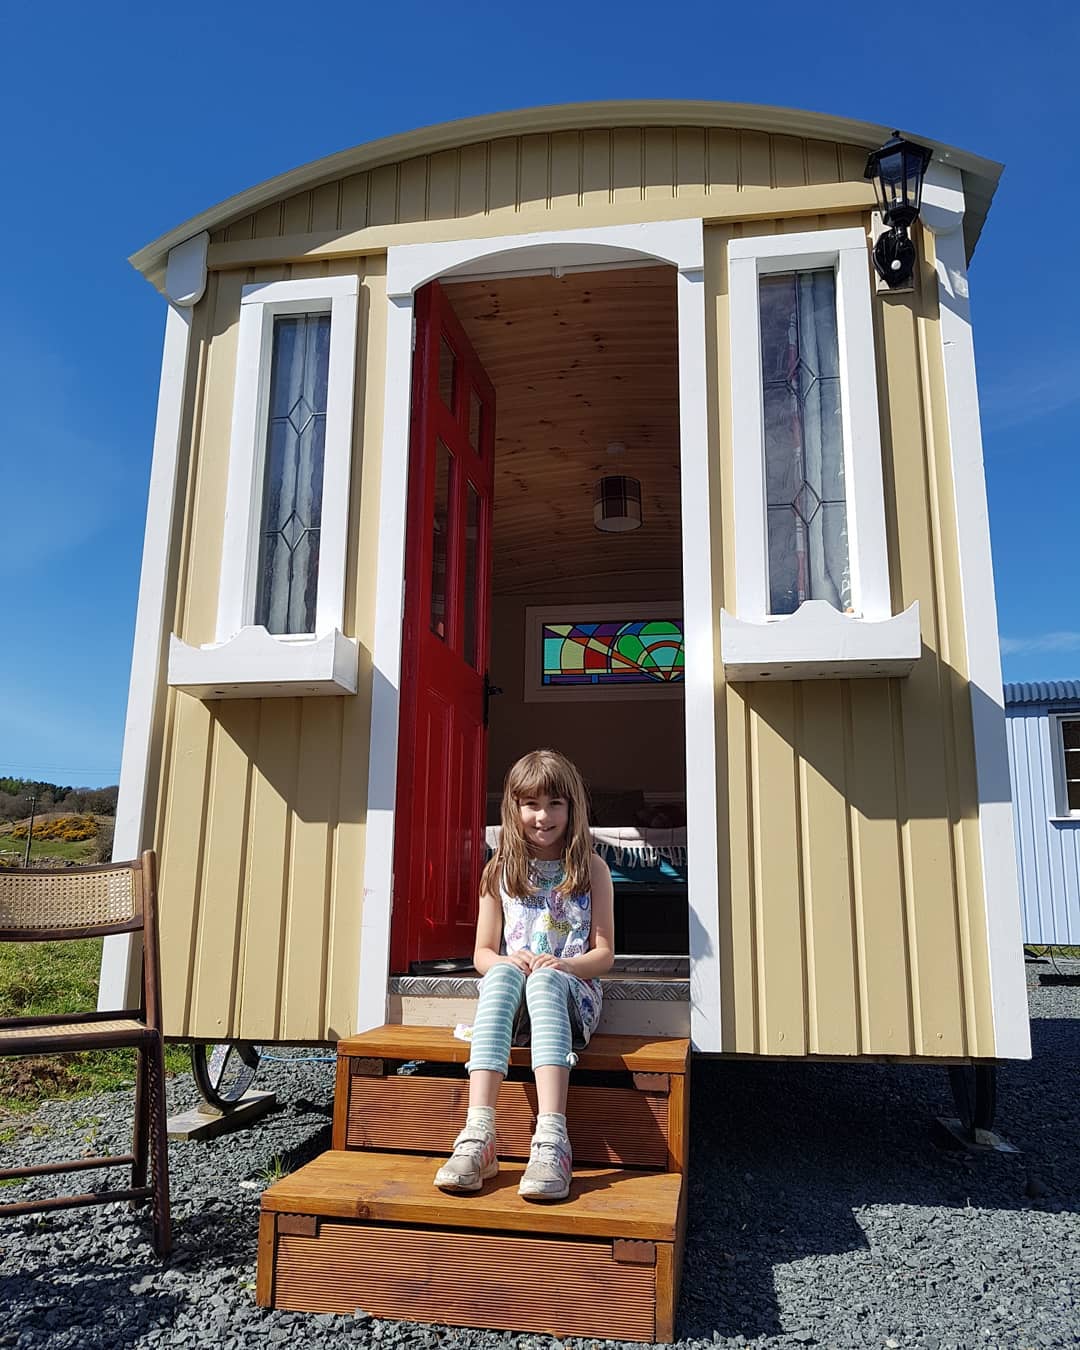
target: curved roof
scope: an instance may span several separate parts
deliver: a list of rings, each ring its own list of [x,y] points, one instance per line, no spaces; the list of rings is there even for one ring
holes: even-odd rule
[[[721,127],[803,137],[875,148],[891,135],[894,128],[830,115],[773,106],[704,101],[660,100],[627,100],[545,106],[473,117],[409,131],[344,150],[278,175],[246,190],[193,217],[130,256],[131,264],[147,278],[160,273],[171,248],[202,231],[212,232],[272,202],[356,172],[489,139],[570,130],[635,126],[665,127],[684,126]],[[968,255],[972,253],[1003,166],[912,132],[912,138],[932,147],[937,157],[962,171],[967,205],[965,232]]]
[[[1080,702],[1080,680],[1019,683],[1005,683],[1004,688],[1004,700],[1006,705],[1034,704],[1047,704],[1063,702]]]

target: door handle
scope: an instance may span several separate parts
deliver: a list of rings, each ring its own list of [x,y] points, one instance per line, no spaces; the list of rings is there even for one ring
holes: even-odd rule
[[[494,685],[490,681],[489,672],[485,671],[483,685],[483,726],[487,728],[489,721],[490,698],[501,695],[505,692],[502,688]]]

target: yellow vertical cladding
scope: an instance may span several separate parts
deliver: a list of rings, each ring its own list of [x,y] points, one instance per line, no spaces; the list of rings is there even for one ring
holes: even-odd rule
[[[166,1032],[173,1036],[324,1042],[355,1030],[369,722],[384,338],[385,260],[300,264],[212,276],[197,332],[203,371],[190,414],[191,437],[182,471],[182,513],[173,630],[193,644],[211,640],[214,633],[241,286],[257,280],[361,273],[361,289],[348,555],[353,562],[347,582],[344,629],[360,643],[360,690],[355,698],[280,699],[203,701],[172,692],[166,700],[155,817],[160,856]],[[357,199],[356,186],[334,185],[283,205],[283,216],[328,221]]]
[[[647,202],[668,219],[677,211],[708,215],[708,205],[738,193],[839,182],[862,182],[865,150],[798,137],[690,125],[677,127],[619,127],[508,136],[380,166],[294,195],[213,233],[214,244],[341,229],[345,233],[371,227],[502,215],[571,220],[578,215],[585,224],[609,207]]]
[[[994,1054],[971,726],[952,480],[933,273],[924,260],[915,293],[874,298],[875,332],[894,611],[920,601],[924,653],[909,679],[725,684],[718,663],[717,728],[720,775],[720,877],[724,1050],[733,1053],[951,1057]],[[730,236],[804,230],[809,222],[787,220],[707,227],[706,280],[710,326],[710,409],[721,465],[713,570],[719,604],[734,600],[734,571],[725,243]],[[775,142],[770,173],[787,181],[797,171],[796,148]],[[741,172],[765,176],[764,147],[755,141],[752,164],[743,135]],[[819,173],[830,157],[817,145],[803,157]],[[864,223],[834,215],[829,226]]]
[[[973,751],[950,456],[933,271],[924,258],[915,293],[873,299],[893,611],[919,600],[925,652],[909,679],[727,684],[715,641],[720,965],[723,1049],[735,1053],[945,1057],[994,1054]],[[333,262],[333,272],[361,271],[362,292],[345,628],[361,642],[360,693],[353,699],[208,703],[170,694],[161,741],[157,841],[162,851],[166,1019],[170,1035],[325,1041],[353,1030],[359,948],[385,338],[385,259]],[[486,217],[506,218],[506,229],[600,223],[608,212],[731,216],[745,202],[746,221],[706,226],[705,253],[713,587],[717,605],[734,606],[734,537],[726,245],[732,236],[866,224],[860,214],[750,220],[768,208],[769,190],[861,181],[865,152],[853,146],[748,131],[690,127],[624,128],[505,137],[358,173],[268,206],[214,234],[215,243],[451,219],[490,233]],[[214,273],[197,316],[198,368],[177,566],[175,630],[192,643],[212,637],[219,567],[240,287],[256,278],[317,275],[324,263]]]

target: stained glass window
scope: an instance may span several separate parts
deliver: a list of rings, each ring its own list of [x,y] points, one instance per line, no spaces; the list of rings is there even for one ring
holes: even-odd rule
[[[315,632],[331,321],[328,312],[274,318],[269,409],[264,478],[261,540],[255,620],[273,634],[302,634]]]
[[[544,622],[541,628],[542,654],[542,683],[544,687],[655,685],[683,682],[684,676],[684,635],[682,619],[645,620],[632,621]]]
[[[770,612],[777,615],[794,613],[805,599],[822,599],[844,612],[851,610],[851,571],[849,563],[835,274],[830,268],[764,276],[759,280],[769,556]]]

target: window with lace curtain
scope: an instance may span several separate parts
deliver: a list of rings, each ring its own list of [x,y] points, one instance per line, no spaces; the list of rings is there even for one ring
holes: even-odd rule
[[[846,613],[851,611],[851,579],[848,548],[843,426],[837,324],[835,272],[828,268],[761,276],[759,294],[770,614],[791,614],[806,600],[819,599]]]
[[[343,625],[354,383],[356,362],[359,279],[356,275],[291,280],[245,286],[242,294],[217,631],[217,642],[227,641],[242,629],[254,625],[283,640],[321,636]]]
[[[262,488],[262,507],[254,621],[275,634],[303,634],[315,632],[331,320],[329,314],[276,315],[273,325],[268,414]]]
[[[746,235],[728,242],[729,262],[737,618],[759,623],[795,614],[806,602],[823,602],[840,614],[877,621],[893,618],[888,570],[868,241],[864,228],[842,228],[790,234]]]

